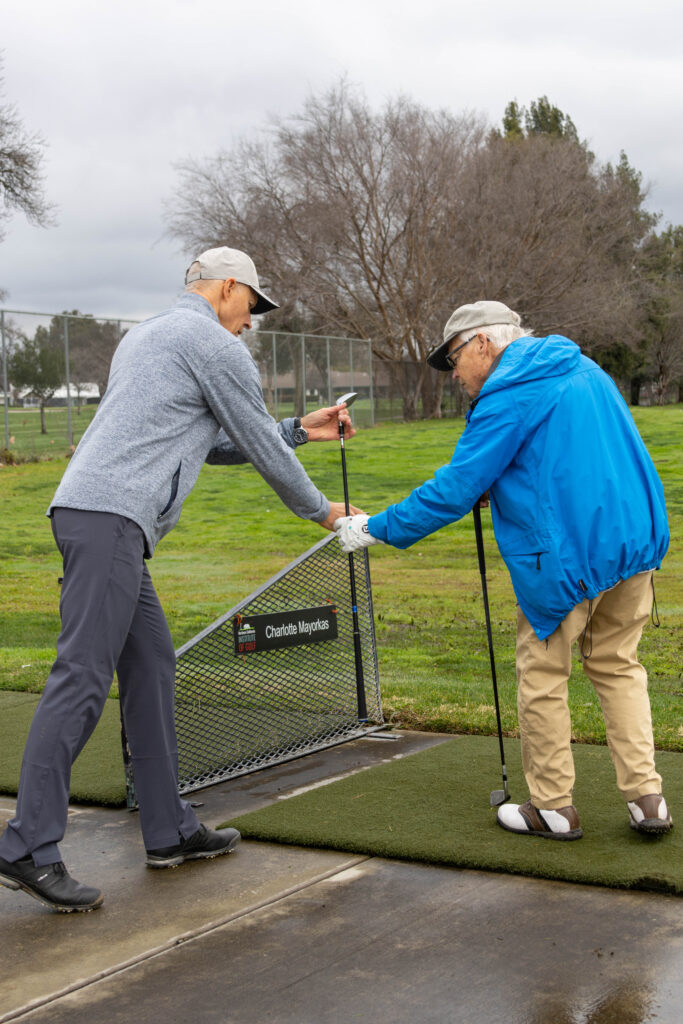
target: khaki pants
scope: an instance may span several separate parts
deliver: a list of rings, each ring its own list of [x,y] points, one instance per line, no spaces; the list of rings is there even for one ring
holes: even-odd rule
[[[592,646],[590,624],[582,647],[583,667],[598,694],[605,722],[608,747],[615,767],[618,787],[626,801],[661,791],[661,778],[655,770],[651,712],[647,688],[647,674],[637,657],[637,646],[653,605],[652,572],[636,575],[597,595],[592,604]],[[518,709],[523,765],[532,803],[538,808],[555,809],[571,804],[575,776],[570,744],[571,734],[568,693],[572,645],[583,635],[589,612],[589,601],[585,600],[571,611],[547,640],[539,641],[524,614],[518,609],[516,658],[518,689]]]

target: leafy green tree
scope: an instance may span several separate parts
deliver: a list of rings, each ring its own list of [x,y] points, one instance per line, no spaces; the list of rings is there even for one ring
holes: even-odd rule
[[[505,137],[509,139],[520,139],[524,137],[524,109],[520,107],[515,99],[506,106],[502,121]]]
[[[531,102],[528,108],[521,106],[516,99],[509,102],[505,109],[502,121],[504,137],[508,139],[520,139],[538,135],[569,139],[575,142],[579,141],[577,130],[570,116],[549,101],[548,97],[544,95]]]
[[[38,326],[32,339],[24,338],[21,346],[16,347],[9,362],[9,376],[14,387],[29,389],[29,393],[39,401],[42,434],[46,434],[45,406],[57,390],[64,382],[64,350],[60,345],[56,344],[45,327]]]
[[[525,111],[525,123],[527,135],[546,135],[565,138],[578,142],[578,136],[576,128],[571,118],[556,106],[551,104],[547,96],[542,96],[537,100],[530,103],[529,111]]]

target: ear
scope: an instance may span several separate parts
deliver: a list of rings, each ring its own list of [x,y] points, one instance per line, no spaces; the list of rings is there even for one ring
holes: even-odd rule
[[[222,296],[224,300],[228,299],[232,293],[235,287],[237,282],[234,278],[228,278],[223,281],[222,286]]]

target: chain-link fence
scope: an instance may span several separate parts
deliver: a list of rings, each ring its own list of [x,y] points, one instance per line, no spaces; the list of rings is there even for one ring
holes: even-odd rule
[[[24,456],[42,455],[51,451],[73,449],[87,427],[106,388],[110,362],[117,345],[136,321],[88,316],[72,313],[48,314],[0,309],[0,332],[2,340],[2,388],[4,412],[4,448]],[[332,404],[343,393],[354,390],[359,396],[351,411],[355,426],[366,427],[382,421],[419,418],[439,388],[444,388],[438,399],[443,416],[463,414],[464,400],[460,387],[445,374],[438,374],[423,363],[383,360],[373,354],[371,340],[251,330],[242,336],[258,365],[267,406],[276,419],[305,414],[318,406]]]
[[[383,723],[367,550],[353,555],[361,648],[362,680],[356,668],[349,562],[332,535],[319,542],[177,651],[175,699],[180,791],[185,793],[352,739]],[[124,756],[129,806],[135,805],[134,779],[124,736]],[[364,694],[367,715],[359,713],[359,684]]]
[[[34,312],[2,309],[0,313],[0,333],[2,348],[2,375],[0,383],[3,399],[5,449],[24,456],[37,456],[56,451],[61,454],[76,445],[87,428],[106,386],[111,359],[117,346],[135,321],[68,314],[42,314]]]

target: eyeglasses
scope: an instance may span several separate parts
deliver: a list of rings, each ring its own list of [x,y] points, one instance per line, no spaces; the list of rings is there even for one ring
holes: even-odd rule
[[[454,358],[458,352],[473,340],[477,336],[479,332],[475,332],[473,335],[454,349],[444,355],[445,360],[448,366],[453,370],[457,368],[457,358]]]

